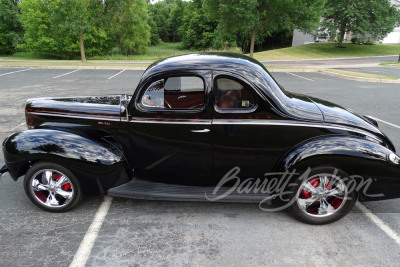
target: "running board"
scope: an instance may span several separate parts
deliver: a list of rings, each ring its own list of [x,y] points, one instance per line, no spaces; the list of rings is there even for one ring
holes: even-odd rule
[[[257,193],[239,193],[230,187],[222,187],[214,194],[215,187],[188,186],[160,183],[136,179],[131,180],[131,181],[117,187],[112,188],[107,191],[108,196],[130,198],[136,199],[155,200],[183,201],[210,202],[248,203],[260,203],[262,200],[264,204],[270,204],[270,200],[274,199],[276,196],[269,196],[265,194]],[[223,196],[224,193],[228,193],[226,196]],[[229,193],[229,190],[234,191]]]

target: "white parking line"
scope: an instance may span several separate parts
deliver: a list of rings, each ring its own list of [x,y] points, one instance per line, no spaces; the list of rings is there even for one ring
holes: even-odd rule
[[[60,75],[53,77],[53,79],[67,75],[68,75],[75,72],[79,70],[80,69],[76,69],[76,70],[70,72]]]
[[[113,198],[105,195],[103,203],[100,206],[91,224],[76,253],[70,266],[71,267],[78,267],[85,266],[90,254],[91,250],[93,246],[106,216],[111,205]]]
[[[287,72],[287,73],[300,78],[310,81],[313,81],[314,83],[314,80],[301,76],[293,73]]]
[[[123,72],[127,70],[125,69],[112,76],[107,79],[109,80],[117,76]]]
[[[393,239],[397,244],[398,245],[400,245],[400,236],[388,225],[384,222],[378,217],[369,210],[369,209],[359,202],[357,202],[356,205],[356,207],[362,211],[368,218],[384,232],[386,233],[386,235]]]
[[[0,76],[3,76],[11,74],[25,71],[32,70],[31,67],[30,69],[26,69],[10,72],[8,73],[0,74]]]
[[[24,121],[23,123],[22,123],[15,127],[10,130],[2,131],[0,131],[0,133],[6,133],[13,132],[22,126],[26,124]]]
[[[383,120],[379,119],[375,117],[369,116],[369,117],[373,119],[381,122],[387,124],[396,128],[399,128],[400,130],[400,126],[397,125]]]

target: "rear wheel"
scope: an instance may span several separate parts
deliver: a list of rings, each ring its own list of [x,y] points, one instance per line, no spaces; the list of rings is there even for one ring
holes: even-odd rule
[[[312,169],[308,176],[303,179],[297,181],[291,189],[293,193],[292,197],[295,198],[291,207],[292,213],[299,219],[304,222],[311,224],[324,224],[331,223],[340,219],[346,215],[353,207],[357,199],[357,192],[354,190],[350,191],[349,186],[352,181],[346,173],[340,170],[333,168],[322,167]]]
[[[54,212],[63,212],[71,209],[77,205],[82,198],[82,192],[78,181],[74,175],[66,168],[60,165],[52,163],[40,162],[32,166],[25,175],[24,186],[25,191],[29,199],[37,206],[47,211]]]

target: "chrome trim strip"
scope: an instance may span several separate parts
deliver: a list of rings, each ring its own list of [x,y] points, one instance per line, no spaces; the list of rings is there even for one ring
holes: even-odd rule
[[[200,125],[212,125],[212,120],[202,119],[197,120],[193,119],[189,120],[190,119],[168,119],[152,118],[148,118],[135,117],[131,118],[130,122],[137,123],[148,123],[167,124],[181,124]]]
[[[200,130],[192,129],[191,132],[196,133],[206,133],[210,132],[210,129],[202,129]]]
[[[28,114],[32,115],[51,116],[57,117],[76,118],[86,119],[97,120],[118,121],[119,123],[121,120],[121,118],[119,117],[114,118],[112,117],[95,115],[91,116],[84,116],[80,114],[72,115],[71,113],[70,115],[55,113],[34,112],[28,112]]]

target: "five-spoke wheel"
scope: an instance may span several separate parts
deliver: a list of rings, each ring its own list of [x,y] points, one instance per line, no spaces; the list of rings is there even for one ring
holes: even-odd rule
[[[349,192],[347,184],[351,181],[348,175],[342,171],[332,168],[316,168],[311,170],[308,176],[298,181],[292,189],[294,200],[294,202],[291,208],[295,215],[302,220],[308,223],[315,224],[323,224],[332,222],[338,220],[348,213],[354,205],[357,198],[357,192]]]
[[[60,165],[51,163],[40,162],[31,167],[28,171],[25,177],[24,184],[25,191],[32,202],[36,205],[43,209],[54,212],[60,212],[69,210],[78,204],[82,196],[80,186],[74,175],[67,169]]]

